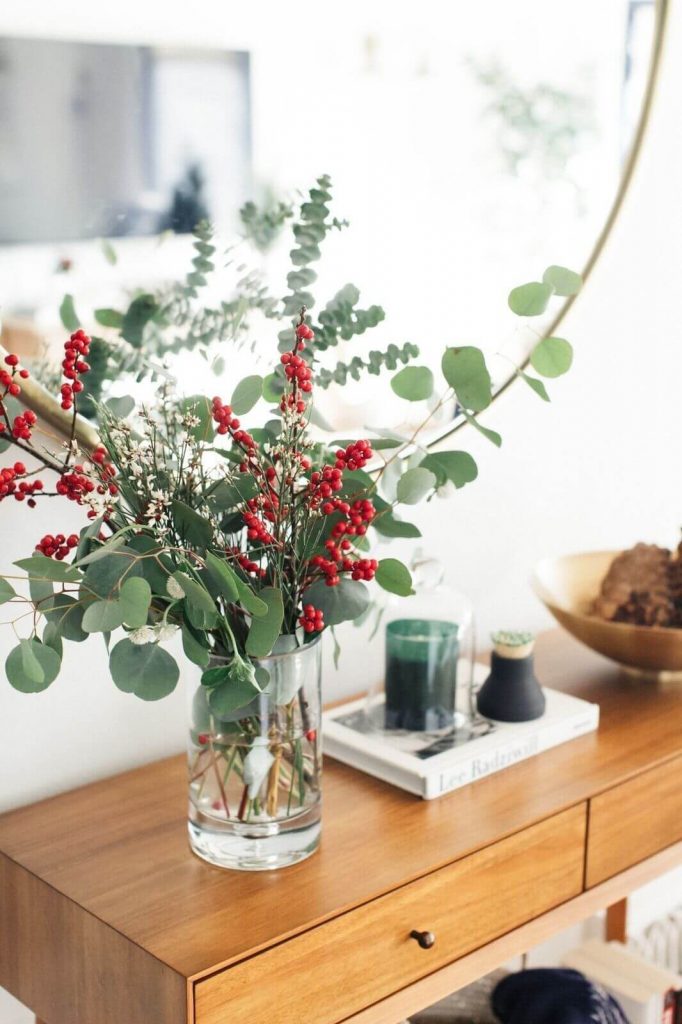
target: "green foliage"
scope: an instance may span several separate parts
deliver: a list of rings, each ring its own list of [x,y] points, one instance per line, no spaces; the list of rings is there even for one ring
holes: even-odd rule
[[[146,624],[152,599],[152,593],[150,585],[145,578],[135,577],[126,580],[121,587],[118,602],[122,612],[123,623],[131,629],[140,628]]]
[[[518,371],[519,377],[544,401],[549,402],[550,398],[545,387],[544,383],[540,380],[529,375],[522,371]]]
[[[393,594],[405,597],[415,593],[412,584],[412,577],[407,567],[397,559],[391,558],[386,558],[379,561],[376,573],[376,582],[385,590]]]
[[[5,670],[8,681],[16,689],[25,693],[35,693],[46,689],[58,675],[61,665],[60,655],[54,649],[41,643],[37,638],[22,640],[9,654],[5,663]]]
[[[48,597],[40,602],[39,608],[56,635],[63,639],[74,642],[81,642],[87,639],[88,631],[83,627],[84,611],[84,604],[67,594],[59,593],[52,597]]]
[[[252,375],[242,380],[236,387],[229,403],[235,415],[240,416],[246,414],[254,407],[261,397],[263,393],[263,378],[258,375]]]
[[[543,282],[551,286],[554,292],[558,296],[565,297],[572,296],[578,293],[582,286],[582,280],[581,275],[562,266],[552,265],[545,270],[543,276]]]
[[[400,363],[405,364],[419,355],[419,348],[409,342],[400,347],[389,343],[385,352],[374,350],[370,351],[366,360],[358,356],[354,357],[347,363],[339,361],[332,371],[322,367],[317,370],[316,380],[317,386],[323,389],[328,388],[330,384],[335,383],[342,386],[348,383],[348,379],[360,380],[363,373],[367,372],[371,375],[378,375],[384,367],[389,370],[395,370]]]
[[[16,596],[16,592],[10,583],[6,580],[0,577],[0,605],[4,604],[12,600],[12,598]]]
[[[411,402],[425,400],[432,396],[434,386],[434,377],[432,371],[427,367],[407,366],[391,379],[391,387],[395,394],[404,399]]]
[[[123,625],[124,620],[123,609],[118,600],[99,600],[89,605],[84,614],[82,622],[84,631],[89,634],[98,632],[109,633]]]
[[[210,661],[210,653],[206,645],[204,637],[204,642],[199,638],[193,628],[187,623],[183,623],[182,628],[182,644],[184,653],[189,660],[194,664],[202,668],[206,668]]]
[[[123,327],[124,321],[124,315],[119,311],[109,308],[102,308],[94,310],[94,318],[99,325],[109,328],[119,328]]]
[[[421,537],[421,531],[413,524],[400,519],[392,513],[388,512],[378,516],[375,520],[373,524],[378,533],[386,537],[412,539]]]
[[[532,367],[541,375],[548,378],[554,378],[565,374],[571,368],[573,357],[573,349],[569,342],[564,339],[556,337],[547,337],[538,342],[531,353],[530,360]]]
[[[112,266],[116,265],[117,261],[117,254],[113,246],[110,241],[102,238],[101,245],[102,252],[106,261]]]
[[[55,582],[75,582],[79,580],[79,573],[66,563],[54,560],[42,554],[38,554],[16,561],[15,565],[27,573],[30,578],[38,580],[49,580]]]
[[[111,651],[109,666],[112,678],[117,687],[124,692],[133,694],[143,700],[154,701],[161,699],[171,693],[176,687],[179,677],[179,667],[171,655],[161,647],[153,643],[139,645],[126,638],[119,641]]]
[[[263,658],[271,652],[281,631],[284,614],[283,598],[281,590],[267,586],[260,593],[261,600],[266,604],[268,609],[266,615],[253,618],[246,643],[246,653],[252,657]]]
[[[209,687],[208,702],[210,711],[220,718],[227,716],[251,703],[259,691],[257,684],[253,667],[239,659],[234,659],[230,664],[206,670],[202,677],[202,685]]]
[[[238,578],[236,574],[223,559],[218,558],[214,553],[208,552],[206,558],[206,568],[207,574],[219,594],[229,602],[237,602],[239,599]]]
[[[436,477],[437,486],[440,487],[448,481],[452,482],[458,489],[477,479],[478,471],[476,463],[469,453],[462,451],[440,451],[428,454],[421,462],[419,466],[432,472]]]
[[[370,597],[368,589],[363,583],[342,578],[339,584],[334,587],[327,587],[324,581],[315,582],[306,590],[303,596],[303,603],[310,603],[323,612],[325,625],[330,626],[337,625],[345,621],[353,621],[363,614],[370,602]]]
[[[488,440],[498,448],[502,446],[502,439],[499,433],[489,428],[484,427],[475,417],[465,410],[463,410],[464,415],[468,423],[472,426]]]
[[[464,409],[476,412],[486,409],[492,399],[492,384],[482,351],[474,347],[447,348],[442,359],[442,372],[448,384],[454,389],[458,402]]]
[[[143,293],[134,299],[123,316],[121,324],[121,337],[135,348],[139,349],[142,345],[145,327],[159,310],[159,305],[154,295],[147,293]]]
[[[189,621],[195,629],[204,630],[214,628],[218,622],[218,612],[211,596],[204,586],[183,572],[178,571],[173,574],[172,578],[181,588],[185,596],[185,605]]]
[[[516,315],[526,317],[540,315],[545,312],[550,299],[554,293],[553,285],[543,282],[531,282],[514,288],[509,294],[508,301],[509,307]]]
[[[73,295],[66,293],[63,298],[59,310],[60,319],[65,329],[71,333],[75,332],[81,326],[80,321],[76,312]]]
[[[397,499],[399,503],[412,505],[417,504],[436,486],[437,480],[436,475],[427,468],[417,467],[406,471],[400,478],[397,485]]]
[[[206,548],[211,543],[213,532],[210,522],[201,515],[197,511],[180,500],[174,499],[171,505],[175,525],[182,539],[188,544],[201,550]]]
[[[267,251],[280,233],[287,220],[293,216],[293,208],[291,204],[280,201],[273,201],[267,206],[259,207],[252,200],[242,205],[239,214],[246,236],[258,250]]]

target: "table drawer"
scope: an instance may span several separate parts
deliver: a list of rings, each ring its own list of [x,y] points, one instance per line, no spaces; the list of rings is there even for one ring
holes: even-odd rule
[[[270,1024],[333,1024],[580,893],[582,887],[587,806],[583,804],[546,820],[232,967],[195,985],[196,1024],[224,1024],[225,1020],[266,1022]],[[436,942],[425,950],[410,935],[412,929],[433,931]]]
[[[682,839],[682,756],[644,773],[593,798],[590,802],[587,867],[586,880],[589,888]]]

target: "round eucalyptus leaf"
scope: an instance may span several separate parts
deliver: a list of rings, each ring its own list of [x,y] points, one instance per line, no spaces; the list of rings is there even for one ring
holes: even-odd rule
[[[210,711],[221,719],[250,704],[257,695],[258,691],[255,685],[255,676],[251,678],[239,673],[232,672],[232,666],[225,666],[226,681],[208,690],[208,703]]]
[[[396,374],[391,380],[391,387],[395,394],[406,401],[421,401],[429,398],[433,392],[434,386],[434,377],[432,372],[428,367],[414,366],[407,366]]]
[[[22,640],[19,645],[12,650],[5,661],[5,671],[9,682],[16,689],[25,693],[31,693],[40,692],[48,687],[58,675],[61,665],[61,659],[59,655],[53,648],[43,645],[37,639],[33,638],[29,640]]]
[[[428,454],[422,461],[420,465],[434,473],[438,479],[438,485],[442,486],[446,481],[451,481],[456,488],[460,488],[476,479],[478,474],[476,462],[468,452],[462,451],[442,451]]]
[[[172,656],[155,643],[137,645],[127,638],[118,642],[112,650],[109,661],[110,671],[114,682],[119,689],[148,701],[159,700],[171,693],[176,687],[179,676],[179,668]]]
[[[508,299],[509,308],[518,316],[536,316],[544,313],[551,297],[554,293],[553,285],[544,282],[531,282],[514,288],[510,293]]]
[[[428,469],[421,467],[417,467],[407,471],[399,480],[397,486],[397,501],[403,504],[416,504],[424,498],[437,484],[436,475]]]
[[[363,582],[342,579],[336,587],[327,587],[325,581],[318,581],[313,584],[304,592],[303,599],[304,604],[310,603],[323,612],[325,626],[331,626],[339,624],[345,621],[353,621],[363,614],[370,602],[370,593]]]
[[[150,585],[145,578],[138,577],[128,579],[122,584],[118,601],[124,623],[131,628],[135,629],[146,625],[152,597],[152,593]]]
[[[554,290],[555,294],[562,297],[566,297],[574,295],[578,293],[582,286],[582,280],[581,275],[562,266],[552,265],[547,268],[543,275],[543,282],[550,285]]]
[[[564,339],[556,337],[548,337],[541,340],[534,348],[530,357],[531,365],[540,375],[549,378],[554,378],[564,374],[571,368],[573,357],[573,349],[569,342]]]
[[[122,607],[117,600],[95,601],[86,609],[83,618],[82,625],[86,633],[108,633],[123,625],[124,620]]]
[[[411,574],[406,566],[397,559],[387,558],[379,561],[375,578],[377,583],[386,591],[401,596],[408,596],[414,594]]]
[[[492,401],[492,384],[483,353],[478,348],[471,346],[446,349],[442,359],[442,372],[447,382],[454,390],[461,407],[476,412],[483,411]]]
[[[43,611],[48,622],[62,638],[75,642],[81,642],[87,639],[87,633],[83,627],[84,612],[82,603],[68,595],[60,593],[41,602],[39,606],[41,611]]]
[[[248,413],[256,404],[262,396],[264,383],[263,378],[259,375],[253,375],[245,378],[237,384],[229,404],[230,404],[235,415],[239,416]]]

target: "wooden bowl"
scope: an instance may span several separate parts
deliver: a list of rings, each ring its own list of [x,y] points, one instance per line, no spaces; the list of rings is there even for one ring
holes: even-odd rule
[[[539,563],[532,578],[532,585],[535,592],[555,618],[567,631],[586,646],[616,662],[632,675],[660,680],[682,681],[682,629],[640,626],[606,621],[589,614],[591,603],[598,594],[601,582],[618,551],[598,551],[546,559]]]

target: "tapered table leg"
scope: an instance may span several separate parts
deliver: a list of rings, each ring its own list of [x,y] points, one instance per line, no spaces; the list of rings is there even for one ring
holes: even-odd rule
[[[606,938],[609,942],[615,940],[624,943],[627,939],[627,916],[628,902],[626,898],[608,907],[606,913]]]

